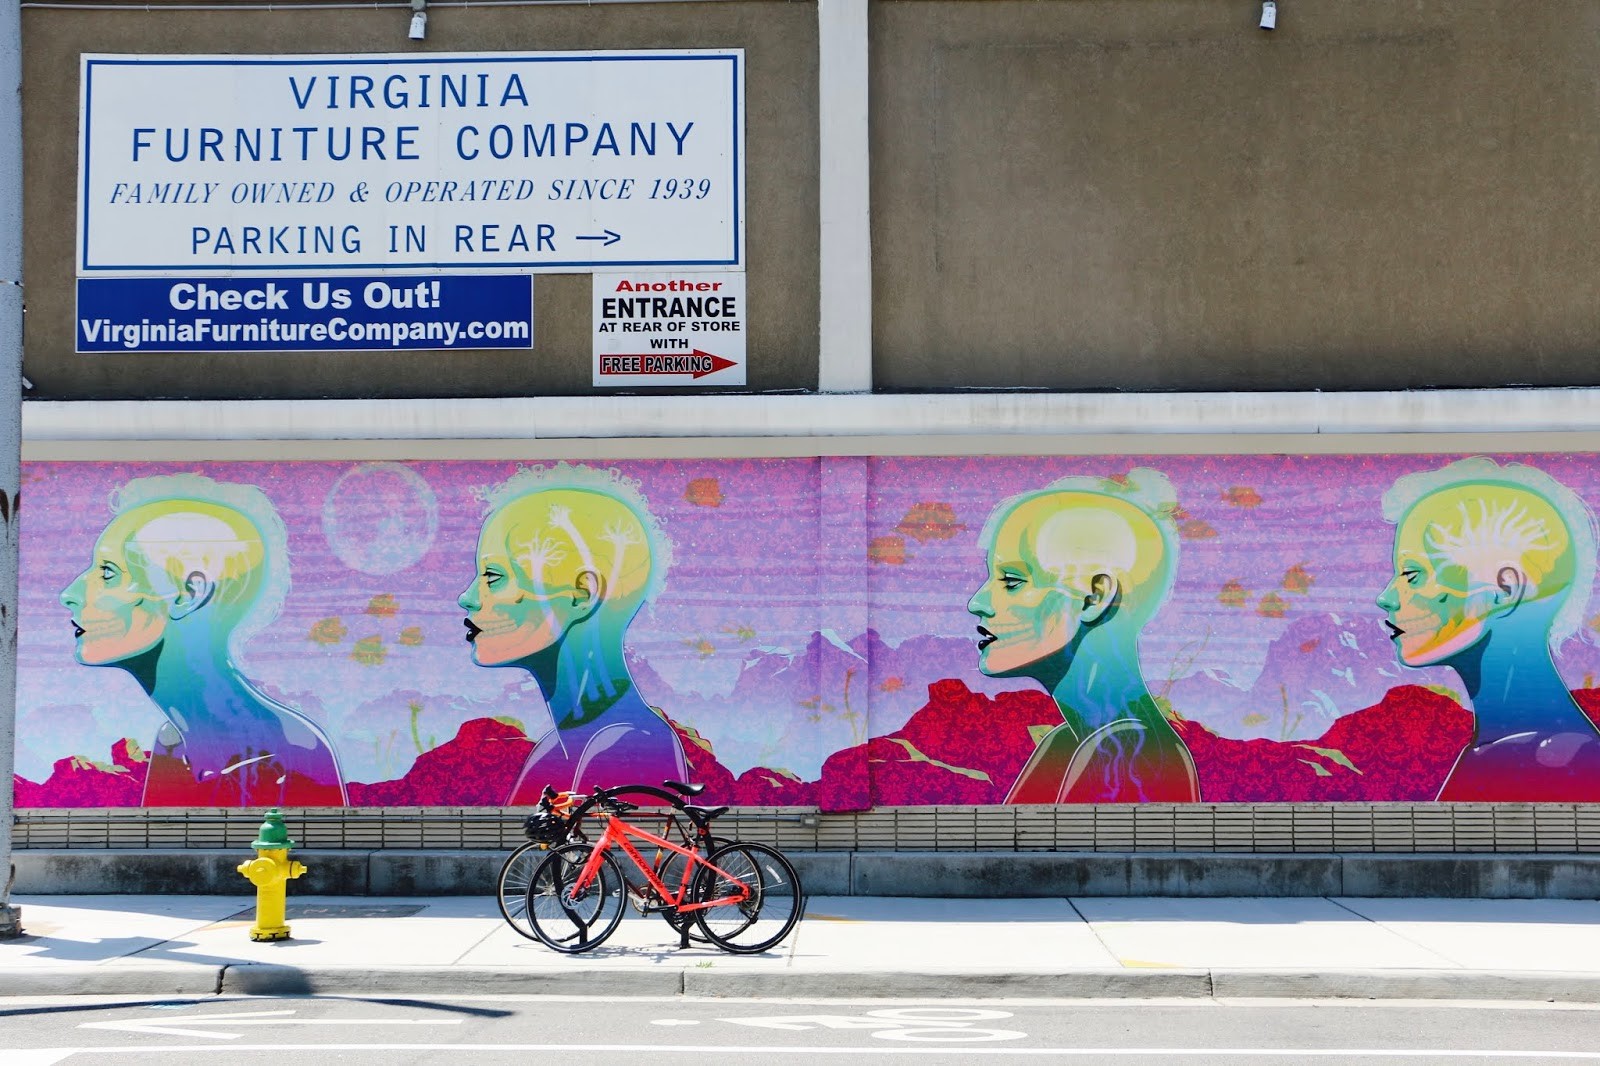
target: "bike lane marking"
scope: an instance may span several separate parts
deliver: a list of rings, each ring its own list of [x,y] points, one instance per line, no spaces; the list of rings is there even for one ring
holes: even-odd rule
[[[816,1029],[849,1030],[871,1030],[874,1038],[892,1040],[942,1042],[964,1045],[984,1041],[1022,1039],[1028,1034],[1014,1030],[973,1027],[972,1022],[1005,1019],[1013,1016],[1010,1012],[970,1008],[917,1007],[871,1010],[862,1015],[810,1014],[718,1019],[727,1023],[793,1031],[804,1031]]]

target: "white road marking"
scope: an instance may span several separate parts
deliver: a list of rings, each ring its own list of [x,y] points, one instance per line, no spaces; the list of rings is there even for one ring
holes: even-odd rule
[[[183,1026],[197,1026],[223,1024],[233,1027],[251,1023],[258,1024],[269,1019],[278,1024],[294,1014],[295,1010],[277,1010],[179,1017],[156,1022],[134,1019],[81,1023],[78,1028],[206,1038],[221,1040],[238,1039],[240,1034],[216,1033]]]
[[[240,1038],[240,1033],[212,1032],[193,1027],[214,1025],[229,1029],[253,1026],[311,1025],[338,1026],[365,1025],[400,1026],[409,1025],[460,1025],[462,1019],[395,1019],[391,1018],[321,1019],[293,1018],[294,1010],[280,1010],[176,1017],[159,1021],[147,1021],[136,1019],[81,1023],[77,1028],[175,1036],[198,1037],[221,1040],[234,1040]]]
[[[1600,1051],[1559,1051],[1460,1049],[1265,1048],[1125,1048],[915,1047],[870,1046],[836,1047],[738,1046],[650,1044],[440,1044],[436,1043],[310,1044],[273,1043],[256,1045],[229,1045],[229,1053],[257,1053],[280,1056],[286,1052],[369,1052],[448,1051],[457,1057],[465,1053],[507,1054],[583,1052],[610,1053],[664,1052],[718,1054],[837,1056],[942,1054],[1080,1057],[1190,1057],[1213,1056],[1253,1057],[1450,1058],[1497,1060],[1528,1059],[1600,1061]],[[201,1045],[148,1045],[140,1048],[106,1047],[64,1049],[70,1055],[216,1054],[217,1045]],[[0,1055],[8,1064],[29,1051],[0,1048]]]
[[[736,1024],[772,1029],[795,1031],[806,1031],[819,1028],[843,1030],[860,1029],[870,1030],[901,1027],[901,1023],[892,1020],[858,1016],[836,1015],[818,1015],[741,1018],[724,1018],[718,1020]]]
[[[866,1013],[872,1017],[921,1022],[926,1024],[947,1025],[963,1025],[973,1021],[986,1020],[997,1020],[1014,1016],[1010,1012],[986,1009],[937,1007],[909,1007],[872,1010]]]
[[[77,1049],[69,1048],[51,1048],[45,1049],[10,1050],[3,1053],[8,1066],[54,1066],[74,1054]]]
[[[662,1026],[670,1026],[697,1025],[701,1023],[697,1020],[677,1019],[655,1019],[651,1024]]]
[[[964,1008],[925,1007],[870,1010],[864,1015],[799,1015],[719,1019],[729,1023],[793,1031],[805,1031],[817,1028],[844,1030],[873,1030],[872,1035],[879,1039],[965,1044],[995,1040],[1012,1040],[1026,1037],[1024,1032],[1001,1029],[973,1028],[972,1021],[1011,1018],[1012,1014],[1004,1011]]]
[[[1022,1039],[1028,1034],[1018,1031],[999,1029],[937,1027],[933,1028],[899,1028],[874,1032],[873,1036],[879,1039],[924,1042],[941,1042],[949,1044],[965,1044],[988,1041]]]

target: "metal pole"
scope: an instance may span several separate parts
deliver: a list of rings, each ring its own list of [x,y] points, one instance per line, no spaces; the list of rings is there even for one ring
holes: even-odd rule
[[[21,935],[20,910],[9,902],[14,876],[13,850],[18,584],[18,505],[20,485],[20,446],[23,295],[21,81],[21,13],[17,3],[0,2],[0,939]]]

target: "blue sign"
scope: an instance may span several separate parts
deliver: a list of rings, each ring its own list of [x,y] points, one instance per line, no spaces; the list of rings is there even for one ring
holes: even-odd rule
[[[254,278],[148,278],[80,279],[77,284],[77,351],[81,353],[120,352],[234,352],[492,349],[531,349],[533,345],[532,277],[528,275],[471,275],[447,276],[349,276]]]

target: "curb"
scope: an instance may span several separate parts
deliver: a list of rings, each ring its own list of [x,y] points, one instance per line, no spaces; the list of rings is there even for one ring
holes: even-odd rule
[[[54,966],[47,968],[0,968],[0,994],[10,996],[135,995],[288,995],[372,993],[562,995],[827,998],[1039,998],[1043,999],[1112,998],[1277,998],[1392,1000],[1480,1000],[1600,1003],[1600,974],[1439,970],[1350,970],[1313,972],[1278,970],[1091,970],[1024,972],[848,972],[813,970],[765,972],[692,968],[520,970],[461,967],[372,968],[344,967],[303,968],[273,964]]]
[[[219,993],[222,968],[214,965],[68,965],[20,968],[0,968],[0,994],[11,996],[143,995],[213,995]]]
[[[218,991],[224,994],[269,995],[343,994],[358,993],[542,994],[634,996],[675,996],[683,993],[683,972],[672,967],[655,970],[600,968],[589,970],[515,970],[469,967],[430,967],[373,969],[348,967],[306,969],[278,964],[239,964],[222,967],[218,977]]]
[[[1211,976],[1213,998],[1336,998],[1386,1000],[1501,1000],[1600,1003],[1600,974],[1580,973],[1508,972],[1440,970],[1386,970],[1321,972],[1213,970]]]
[[[1136,971],[1132,970],[1090,970],[1035,972],[964,972],[960,973],[791,971],[785,972],[717,971],[713,970],[685,970],[683,994],[696,997],[917,998],[1206,998],[1212,996],[1210,976],[1205,970]]]

